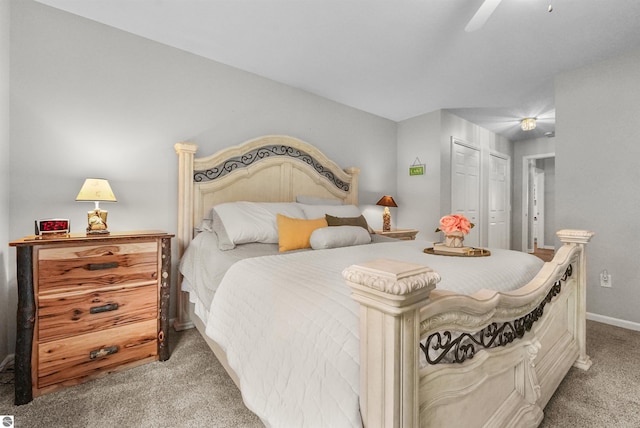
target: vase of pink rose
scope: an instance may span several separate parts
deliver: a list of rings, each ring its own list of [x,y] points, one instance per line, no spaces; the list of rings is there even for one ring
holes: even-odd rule
[[[460,248],[464,246],[464,236],[469,233],[474,226],[465,216],[458,214],[446,215],[440,219],[440,225],[436,230],[436,232],[443,232],[445,236],[444,245],[455,248]]]

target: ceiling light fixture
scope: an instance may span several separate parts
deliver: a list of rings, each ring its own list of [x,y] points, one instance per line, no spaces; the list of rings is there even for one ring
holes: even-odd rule
[[[525,118],[521,120],[521,129],[524,131],[528,131],[532,130],[536,128],[536,119],[534,118]]]

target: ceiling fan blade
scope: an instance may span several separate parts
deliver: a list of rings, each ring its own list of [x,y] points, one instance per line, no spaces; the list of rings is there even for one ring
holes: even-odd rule
[[[492,14],[498,5],[500,4],[501,0],[485,0],[475,14],[471,19],[465,28],[465,32],[472,32],[477,30],[481,28],[486,22]]]

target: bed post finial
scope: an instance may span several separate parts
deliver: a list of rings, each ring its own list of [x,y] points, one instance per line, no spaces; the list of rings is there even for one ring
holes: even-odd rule
[[[360,405],[364,426],[369,428],[388,427],[417,427],[419,418],[418,387],[420,320],[420,309],[427,301],[430,293],[440,279],[440,275],[426,266],[392,260],[378,260],[351,266],[343,270],[343,276],[352,290],[352,298],[360,303]]]
[[[586,271],[586,245],[594,235],[594,231],[580,230],[564,229],[557,232],[557,235],[564,245],[575,245],[579,246],[581,250],[578,257],[577,268],[577,300],[575,322],[575,336],[579,349],[579,355],[574,364],[574,366],[586,371],[591,367],[592,362],[586,351],[586,296],[587,284],[586,280],[587,276]]]
[[[186,142],[183,142],[174,144],[174,148],[178,156],[178,226],[177,232],[178,260],[181,258],[186,248],[193,236],[193,170],[194,156],[198,148],[197,144]],[[181,275],[178,275],[177,284],[177,289],[176,318],[174,322],[174,328],[178,331],[193,327],[193,323],[189,318],[189,302],[188,298],[181,288],[182,279]]]

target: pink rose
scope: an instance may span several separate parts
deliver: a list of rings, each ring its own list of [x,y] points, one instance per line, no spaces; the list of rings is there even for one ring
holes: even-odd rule
[[[465,216],[458,214],[451,215],[445,216],[440,219],[440,225],[439,230],[447,234],[454,232],[459,231],[465,234],[469,233],[471,228],[474,226]]]
[[[440,230],[447,234],[458,230],[458,226],[459,220],[455,216],[451,215],[447,216],[445,216],[440,219]]]
[[[458,230],[459,230],[465,234],[469,233],[472,226],[469,220],[464,216],[456,214],[452,215],[458,219]]]

